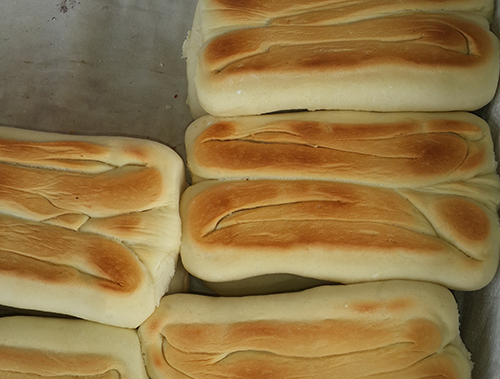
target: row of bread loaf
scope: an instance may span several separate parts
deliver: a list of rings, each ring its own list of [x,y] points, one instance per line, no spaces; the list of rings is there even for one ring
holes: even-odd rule
[[[192,114],[213,113],[197,119],[186,131],[187,163],[194,183],[185,190],[184,165],[177,153],[156,142],[120,137],[65,136],[10,128],[0,129],[0,259],[1,305],[71,315],[82,320],[14,316],[0,319],[0,378],[58,377],[137,378],[281,378],[298,377],[420,378],[424,377],[471,378],[470,356],[460,340],[457,305],[449,289],[474,290],[486,286],[496,273],[500,243],[497,212],[500,190],[490,131],[486,122],[467,112],[490,102],[498,79],[498,40],[487,30],[494,2],[451,0],[445,3],[376,1],[351,2],[317,1],[313,9],[302,1],[271,2],[259,1],[200,0],[186,47]],[[179,256],[188,271],[221,296],[181,294],[187,280]],[[279,110],[326,109],[338,111],[296,112],[262,116],[257,114]]]
[[[194,378],[237,377],[421,378],[425,377],[470,378],[471,369],[468,353],[463,347],[452,352],[443,346],[415,363],[409,350],[396,352],[402,365],[394,364],[389,351],[406,345],[386,331],[401,324],[397,314],[415,301],[411,295],[390,305],[380,299],[394,286],[417,294],[424,283],[423,296],[432,296],[435,287],[469,291],[483,288],[494,278],[498,265],[500,245],[498,214],[500,184],[489,126],[471,113],[491,101],[497,88],[499,57],[498,39],[489,30],[494,3],[490,1],[399,2],[391,1],[288,1],[239,3],[223,0],[199,2],[190,36],[185,45],[189,86],[189,104],[196,120],[186,131],[187,162],[193,181],[181,198],[182,235],[181,258],[187,270],[220,296],[262,295],[241,297],[242,314],[233,302],[235,315],[227,326],[198,325],[200,319],[178,331],[191,343],[183,344],[173,331],[176,306],[173,298],[154,321],[167,320],[162,333],[163,359],[160,366],[148,361],[155,378],[172,377],[175,371]],[[344,316],[345,326],[326,309],[351,311],[356,289],[375,292],[367,303]],[[315,309],[314,294],[323,291],[324,310],[315,324],[303,321],[309,307]],[[386,329],[375,338],[391,338],[391,344],[370,345],[374,322],[382,314]],[[258,311],[259,322],[248,322],[256,307],[251,300],[267,298],[266,309]],[[412,347],[438,336],[422,327]],[[347,291],[340,305],[329,306],[335,291]],[[367,317],[368,330],[353,321],[360,314]],[[276,319],[271,301],[285,314]],[[314,328],[308,343],[300,332]],[[346,350],[322,350],[326,345],[343,346]],[[270,293],[283,292],[284,304]],[[410,310],[409,320],[423,320]],[[357,350],[352,341],[356,339],[365,349]],[[211,350],[210,343],[229,347]],[[211,319],[211,309],[203,319]],[[301,318],[297,325],[289,319]],[[303,304],[296,309],[296,298]]]
[[[294,293],[239,297],[216,297],[191,294],[172,294],[164,296],[155,312],[136,330],[77,319],[28,316],[0,317],[0,378],[5,379],[68,378],[127,378],[134,379],[159,378],[288,378],[292,377],[323,378],[425,378],[436,377],[454,379],[470,378],[471,366],[469,354],[459,337],[459,317],[455,300],[451,292],[442,286],[430,283],[404,280],[356,284],[341,286],[322,286]]]
[[[4,317],[0,322],[0,339],[2,378],[50,373],[69,375],[95,374],[140,377],[127,371],[144,369],[145,364],[152,378],[243,376],[260,377],[264,371],[287,378],[291,370],[313,377],[380,374],[397,377],[403,371],[417,377],[424,371],[466,379],[470,373],[469,357],[459,338],[457,305],[447,287],[471,290],[485,286],[492,279],[498,258],[498,221],[495,214],[499,189],[491,138],[484,121],[470,114],[402,114],[372,123],[347,125],[352,113],[321,112],[216,120],[209,115],[192,123],[186,135],[188,162],[197,182],[184,190],[181,159],[164,145],[134,139],[65,136],[2,127],[2,209],[13,213],[2,213],[2,305],[64,314],[87,320],[67,320],[32,317]],[[378,141],[391,139],[390,165],[383,159],[368,159],[374,173],[378,169],[387,180],[376,185],[350,181],[325,180],[324,175],[336,171],[327,155],[339,153],[324,146],[337,141],[324,139],[325,128],[333,135],[355,136],[355,150],[381,157]],[[215,161],[249,165],[248,156],[269,156],[256,150],[274,151],[288,163],[266,178],[234,174],[230,180],[206,179],[207,170],[194,167],[196,162],[211,165],[206,157],[207,147]],[[211,297],[193,294],[174,294],[185,289],[185,273],[178,261],[179,243],[182,259],[188,271],[221,295],[262,294],[248,297]],[[368,181],[365,164],[348,166],[349,175]],[[397,158],[396,150],[406,152],[415,143],[429,153]],[[297,158],[305,165],[304,176],[320,175],[306,179],[283,178],[297,173]],[[344,146],[338,168],[343,173],[353,153]],[[406,173],[397,184],[387,172],[402,164]],[[359,129],[370,130],[373,138],[359,139]],[[358,361],[377,356],[373,364],[360,367]],[[162,187],[175,198],[161,201]],[[243,160],[236,156],[216,157],[237,149]],[[448,155],[448,161],[436,160],[435,151]],[[170,250],[162,238],[168,238],[178,246]],[[337,351],[320,348],[327,345],[340,346]],[[263,130],[252,122],[265,120]],[[303,142],[315,135],[318,143]],[[160,293],[155,284],[166,283]],[[305,290],[298,293],[265,294]],[[326,170],[317,162],[326,161]]]

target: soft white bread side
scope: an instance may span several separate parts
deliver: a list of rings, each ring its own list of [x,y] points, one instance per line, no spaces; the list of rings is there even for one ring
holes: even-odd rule
[[[435,377],[451,379],[470,379],[471,367],[468,354],[459,337],[457,306],[451,292],[443,287],[429,283],[405,281],[389,281],[341,286],[324,286],[296,293],[236,298],[221,298],[188,294],[165,296],[156,312],[138,329],[144,352],[147,370],[152,379],[213,379],[223,377],[240,378],[288,378],[293,377],[316,378],[380,378],[389,379]]]
[[[186,271],[180,259],[179,259],[176,267],[174,275],[170,281],[168,289],[168,294],[179,293],[184,293],[189,292],[190,288],[191,282],[190,274]]]
[[[416,189],[396,189],[340,182],[304,180],[249,180],[223,181],[207,180],[188,187],[181,197],[181,216],[183,223],[181,254],[184,265],[188,272],[204,281],[215,282],[233,281],[266,274],[291,274],[328,281],[344,283],[390,279],[405,279],[424,280],[442,284],[454,289],[471,290],[482,288],[490,282],[496,272],[500,248],[500,232],[497,212],[499,188],[463,183]],[[498,183],[493,176],[489,184]]]
[[[40,132],[2,127],[0,131],[0,246],[0,287],[9,289],[0,293],[0,303],[9,306],[66,314],[122,327],[136,327],[150,315],[167,289],[178,261],[181,229],[179,209],[180,194],[185,186],[183,160],[168,147],[156,142],[122,137],[79,136]]]
[[[466,181],[472,178],[494,174],[497,166],[490,129],[484,120],[470,113],[462,112],[434,113],[384,113],[341,111],[317,111],[228,118],[204,116],[191,123],[185,133],[187,164],[194,183],[207,179],[254,179],[259,178],[336,180],[369,184],[387,187],[408,187],[415,188],[453,182]]]
[[[114,378],[129,379],[148,379],[142,357],[140,342],[136,331],[83,320],[22,316],[0,318],[0,377],[4,379],[69,378],[89,378],[110,379]]]
[[[356,10],[345,8],[338,9],[335,1],[325,2],[319,7],[303,7],[283,1],[272,7],[261,7],[261,3],[206,1],[201,0],[197,8],[193,26],[184,47],[189,85],[189,104],[195,118],[205,113],[220,116],[250,115],[286,110],[305,109],[309,110],[328,109],[379,111],[437,111],[476,110],[492,100],[498,82],[499,54],[499,41],[489,30],[488,19],[473,13],[477,3],[469,10],[463,1],[457,8],[431,2],[386,2],[380,7],[371,2],[351,4]],[[214,27],[215,21],[227,21],[218,27]]]

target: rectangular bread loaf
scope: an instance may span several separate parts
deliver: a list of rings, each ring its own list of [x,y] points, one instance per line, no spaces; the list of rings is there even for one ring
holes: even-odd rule
[[[57,134],[2,127],[0,133],[0,254],[0,305],[65,314],[122,327],[136,327],[151,314],[168,287],[178,260],[181,230],[178,198],[185,185],[183,161],[171,148],[156,142],[124,137],[82,136]]]
[[[0,378],[5,379],[37,379],[42,378],[81,379],[85,378],[102,379],[148,379],[142,357],[140,342],[136,331],[92,322],[84,320],[24,316],[0,317]]]
[[[187,162],[193,182],[209,179],[253,179],[258,178],[335,180],[368,184],[386,187],[422,187],[462,181],[495,173],[497,165],[489,126],[484,120],[470,113],[462,112],[434,113],[386,113],[339,111],[319,111],[227,118],[207,116],[195,120],[186,130],[185,139]]]
[[[349,1],[327,0],[311,2],[297,1],[256,1],[200,0],[194,18],[193,27],[184,46],[184,54],[187,58],[187,73],[189,84],[189,105],[195,118],[207,113],[219,116],[252,115],[286,110],[305,109],[309,110],[328,109],[379,111],[441,111],[474,110],[486,105],[493,97],[498,83],[499,51],[498,39],[488,29],[493,7],[493,1]]]
[[[471,367],[468,354],[459,337],[457,305],[450,291],[438,285],[407,281],[389,281],[342,286],[324,286],[296,293],[236,298],[220,298],[189,294],[176,294],[164,297],[158,309],[138,330],[144,352],[148,374],[153,379],[274,378],[327,378],[336,379],[355,378],[406,379],[429,378],[470,379]]]
[[[492,189],[489,185],[498,183],[495,178],[484,178],[484,182],[461,183],[418,189],[407,188],[397,189],[341,182],[306,180],[264,180],[204,181],[188,187],[181,198],[181,215],[183,226],[181,253],[183,263],[188,272],[202,280],[213,282],[233,281],[266,274],[292,274],[317,279],[343,283],[389,279],[405,279],[424,280],[439,283],[454,289],[473,290],[481,288],[490,282],[496,271],[500,246],[500,237],[496,204],[498,188]]]

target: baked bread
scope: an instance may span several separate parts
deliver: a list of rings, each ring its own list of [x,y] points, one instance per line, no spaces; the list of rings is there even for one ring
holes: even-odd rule
[[[318,111],[229,118],[205,116],[194,121],[186,130],[185,139],[187,162],[193,183],[208,179],[252,179],[259,178],[336,180],[369,184],[388,187],[421,187],[469,179],[495,173],[496,167],[493,144],[488,124],[482,119],[470,113],[460,112],[438,113],[386,113],[335,111]]]
[[[151,314],[168,287],[178,261],[181,230],[179,208],[180,193],[185,187],[183,160],[171,149],[157,142],[121,137],[81,136],[39,132],[5,127],[0,130],[0,287],[8,290],[0,291],[0,303],[9,306],[65,314],[112,325],[135,328]]]
[[[492,8],[492,1],[448,1],[442,2],[402,1],[318,1],[314,3],[299,1],[256,1],[200,0],[194,18],[193,27],[184,46],[184,55],[187,59],[188,100],[194,119],[206,113],[218,116],[252,115],[286,110],[305,109],[309,110],[332,109],[392,112],[397,111],[440,111],[475,110],[487,104],[493,98],[498,82],[499,58],[498,39],[489,30]]]
[[[291,274],[328,281],[343,283],[389,279],[409,279],[432,281],[458,290],[473,290],[481,288],[491,281],[497,268],[500,248],[500,236],[497,212],[498,200],[498,176],[490,175],[468,181],[418,188],[403,188],[397,189],[342,182],[305,180],[245,180],[225,181],[207,180],[188,187],[181,197],[181,216],[183,223],[181,254],[185,269],[199,279],[211,282],[222,282],[238,280],[266,274]]]
[[[72,378],[79,379],[84,378],[107,379],[117,378],[126,379],[148,379],[141,353],[140,342],[136,331],[83,320],[22,316],[0,318],[0,378],[5,379],[32,379],[47,378],[68,379]]]
[[[190,294],[177,294],[164,297],[158,309],[139,329],[148,374],[153,379],[161,379],[270,378],[379,378],[383,379],[428,378],[467,379],[471,374],[469,355],[459,337],[457,304],[448,289],[433,284],[405,281],[389,281],[341,286],[324,286],[296,293],[236,298],[213,297]]]

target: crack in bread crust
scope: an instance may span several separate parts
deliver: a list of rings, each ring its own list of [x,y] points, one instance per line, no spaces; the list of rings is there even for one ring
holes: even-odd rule
[[[348,181],[387,187],[422,187],[469,179],[496,170],[491,138],[485,127],[471,121],[447,119],[444,114],[433,119],[412,120],[411,116],[401,116],[401,121],[391,120],[385,123],[378,121],[373,115],[365,114],[371,121],[364,120],[358,123],[333,122],[336,116],[335,112],[318,112],[332,115],[332,120],[322,117],[300,120],[297,114],[277,115],[259,120],[261,116],[230,119],[206,117],[202,120],[193,123],[188,131],[187,147],[188,165],[196,181],[203,179],[283,178],[291,179],[300,178]]]
[[[27,278],[37,278],[41,281],[54,283],[79,281],[83,287],[86,282],[91,282],[104,289],[119,293],[133,293],[145,279],[139,262],[134,254],[122,245],[110,239],[91,234],[62,229],[56,226],[49,226],[4,216],[0,218],[0,256],[2,256],[0,270],[5,275],[10,275]]]
[[[301,71],[305,67],[313,67],[318,70],[327,69],[336,69],[395,63],[401,60],[416,66],[430,66],[455,67],[477,65],[480,57],[490,55],[491,46],[482,41],[488,41],[482,27],[467,23],[463,19],[442,17],[438,14],[411,14],[407,15],[395,15],[361,21],[354,28],[351,24],[342,25],[297,27],[292,30],[288,27],[267,27],[264,32],[258,28],[243,29],[225,34],[210,42],[203,50],[203,61],[207,71],[216,74],[227,72],[229,76],[239,75],[249,72],[258,72],[260,66],[272,71]],[[367,48],[370,53],[369,59],[362,59],[367,53]],[[408,49],[401,47],[409,44]],[[433,50],[439,50],[439,55]]]
[[[231,17],[240,14],[244,14],[256,23],[269,24],[317,24],[339,22],[343,20],[361,19],[369,16],[419,10],[434,11],[459,11],[478,12],[488,18],[492,18],[492,2],[484,1],[473,1],[461,0],[444,2],[440,1],[431,1],[409,0],[396,2],[389,0],[328,0],[318,1],[313,4],[306,3],[297,0],[289,1],[275,1],[271,2],[254,0],[214,0],[205,2],[205,12],[215,18],[219,17],[226,22],[231,22]]]

